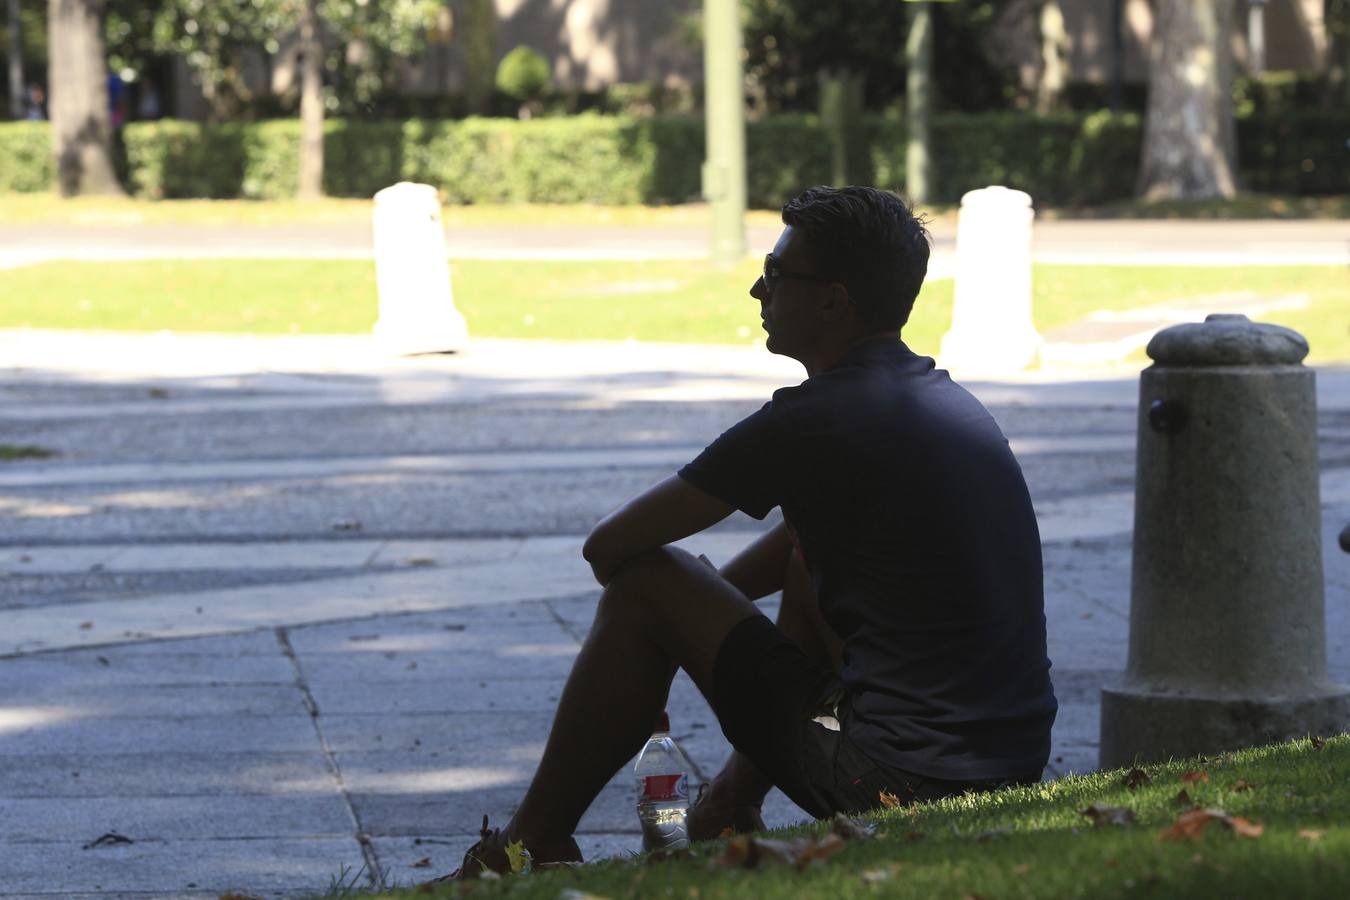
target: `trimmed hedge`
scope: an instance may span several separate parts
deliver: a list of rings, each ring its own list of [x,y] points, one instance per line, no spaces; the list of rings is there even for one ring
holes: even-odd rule
[[[449,203],[534,202],[620,204],[684,202],[699,197],[704,141],[702,120],[686,117],[627,118],[586,115],[569,118],[376,121],[326,121],[324,191],[333,196],[367,197],[400,179],[436,185]],[[1134,193],[1143,130],[1138,114],[1104,112],[1047,116],[1005,112],[938,115],[932,125],[936,201],[953,203],[967,190],[1000,183],[1029,192],[1039,205],[1088,205],[1128,198]],[[127,125],[122,131],[128,187],[135,195],[150,198],[286,198],[296,191],[300,125],[296,119],[212,126],[172,120]],[[1289,114],[1238,122],[1241,178],[1248,189],[1269,193],[1330,194],[1350,192],[1350,115]],[[774,208],[802,188],[831,181],[830,142],[815,116],[781,116],[749,123],[747,130],[748,199],[753,207]],[[54,181],[46,122],[0,123],[0,191],[48,190]],[[904,186],[905,129],[901,120],[872,117],[865,122],[872,183],[892,188]]]
[[[0,191],[36,192],[52,189],[55,182],[55,165],[49,126],[46,121],[17,121],[0,124]]]

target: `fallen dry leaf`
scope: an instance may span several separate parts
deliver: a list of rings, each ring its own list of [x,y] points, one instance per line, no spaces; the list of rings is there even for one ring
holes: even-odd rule
[[[1131,809],[1124,807],[1093,804],[1088,807],[1079,811],[1079,814],[1091,819],[1094,825],[1098,827],[1107,825],[1124,826],[1134,824],[1136,817]]]
[[[1218,811],[1207,809],[1192,809],[1182,813],[1172,825],[1158,834],[1158,840],[1193,840],[1198,839],[1205,829],[1222,814]]]
[[[93,628],[94,624],[92,621],[84,621],[79,623],[78,628],[81,630],[89,630]]]
[[[1321,749],[1326,745],[1326,740],[1320,737],[1314,736],[1310,738],[1311,745],[1313,749]]]
[[[362,524],[359,520],[351,519],[340,519],[332,521],[332,529],[340,531],[358,531],[362,529]]]
[[[1029,873],[1031,868],[1030,864],[1026,863],[1022,863],[1013,867],[1013,873],[1020,875],[1025,875]]]
[[[1190,806],[1195,805],[1187,790],[1183,789],[1173,798],[1173,802],[1174,802],[1180,805]]]
[[[806,865],[813,862],[823,862],[844,848],[846,842],[844,838],[831,831],[818,840],[808,839],[806,844],[801,850],[795,862],[797,868],[802,868]]]
[[[423,857],[409,866],[413,868],[427,868],[431,866],[432,862],[430,857]]]
[[[662,849],[653,851],[645,855],[645,862],[648,864],[654,864],[672,860],[685,860],[693,858],[693,852],[686,847],[669,850]]]
[[[118,833],[110,831],[83,846],[82,849],[86,850],[116,845],[131,844],[135,842],[131,839]]]
[[[1238,792],[1244,792],[1252,790],[1255,786],[1254,784],[1244,779],[1240,779],[1231,786],[1231,790]]]
[[[748,835],[739,835],[731,838],[720,856],[715,860],[716,864],[726,868],[756,868],[760,863],[761,846]]]
[[[831,832],[846,840],[865,840],[872,837],[876,827],[874,824],[850,818],[842,813],[836,813],[832,822]]]
[[[234,892],[227,892],[220,895],[218,900],[261,900],[263,899],[254,895],[250,895]]]
[[[901,869],[901,864],[897,863],[891,863],[884,867],[866,870],[861,873],[861,877],[865,884],[874,885],[888,881],[896,877],[899,873]]]
[[[901,840],[908,842],[916,842],[923,839],[925,837],[924,833],[916,831],[906,831],[901,836]]]
[[[1182,773],[1179,780],[1184,783],[1209,783],[1209,776],[1206,770],[1200,770],[1198,771],[1190,771]]]
[[[1321,840],[1324,833],[1321,831],[1310,829],[1303,829],[1298,832],[1299,837],[1310,842],[1316,842]]]
[[[1198,840],[1209,825],[1213,822],[1218,822],[1242,837],[1259,838],[1264,830],[1264,826],[1240,817],[1233,816],[1221,809],[1209,808],[1188,810],[1182,813],[1173,824],[1158,834],[1158,840]]]
[[[836,834],[830,833],[818,840],[811,836],[788,841],[760,838],[753,835],[741,835],[730,840],[721,856],[715,860],[715,864],[728,868],[745,868],[754,869],[766,864],[785,864],[800,869],[813,862],[823,862],[845,846],[845,840]]]
[[[1142,785],[1150,784],[1152,778],[1144,771],[1136,767],[1129,770],[1122,778],[1122,783],[1126,788],[1135,789]]]
[[[879,793],[879,800],[882,806],[887,809],[893,809],[898,808],[902,805],[898,797],[892,793],[882,789]]]

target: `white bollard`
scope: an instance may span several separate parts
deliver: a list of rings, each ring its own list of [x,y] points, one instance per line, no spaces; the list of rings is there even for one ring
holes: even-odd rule
[[[401,182],[378,192],[374,197],[373,230],[379,313],[373,332],[377,343],[390,353],[405,354],[462,351],[468,340],[466,320],[454,305],[438,193],[431,185]]]
[[[1032,322],[1031,281],[1031,238],[1034,213],[1028,193],[993,185],[963,195],[957,231],[957,267],[952,326],[942,341],[937,362],[944,368],[963,375],[993,375],[1020,370],[1038,361],[1042,341]]]

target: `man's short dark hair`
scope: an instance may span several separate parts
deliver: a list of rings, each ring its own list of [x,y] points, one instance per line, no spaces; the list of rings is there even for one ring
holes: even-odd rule
[[[782,222],[803,233],[820,272],[844,284],[863,321],[871,327],[899,330],[907,321],[927,271],[931,241],[924,224],[897,194],[869,187],[853,186],[838,188],[821,186],[808,189],[787,203],[782,210]]]

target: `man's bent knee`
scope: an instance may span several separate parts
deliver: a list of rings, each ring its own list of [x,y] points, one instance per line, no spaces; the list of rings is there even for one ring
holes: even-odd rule
[[[729,629],[741,619],[760,614],[753,603],[708,563],[675,546],[665,546],[633,557],[620,567],[601,596],[597,618],[620,622],[632,622],[682,661],[711,656]]]
[[[637,555],[624,562],[615,572],[602,594],[597,615],[627,615],[649,613],[664,594],[673,577],[694,559],[686,552],[676,547],[661,547]]]

